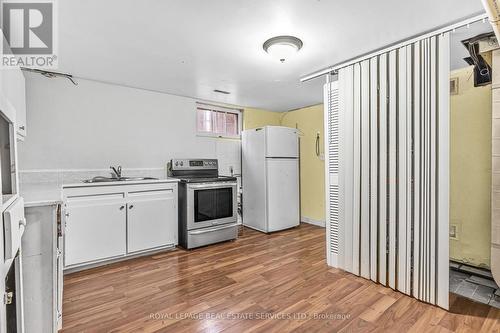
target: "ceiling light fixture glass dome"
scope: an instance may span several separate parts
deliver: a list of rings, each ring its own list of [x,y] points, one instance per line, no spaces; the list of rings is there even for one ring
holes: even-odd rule
[[[292,36],[279,36],[268,39],[263,45],[263,49],[274,58],[278,59],[282,63],[295,54],[302,48],[303,42],[299,38]]]

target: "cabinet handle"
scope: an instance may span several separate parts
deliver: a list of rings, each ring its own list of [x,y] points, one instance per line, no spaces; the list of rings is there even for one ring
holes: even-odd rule
[[[19,126],[20,131],[21,130],[25,130],[25,126]]]
[[[134,206],[135,205],[130,205],[129,207],[131,210]]]
[[[119,209],[122,210],[126,207],[122,205]]]

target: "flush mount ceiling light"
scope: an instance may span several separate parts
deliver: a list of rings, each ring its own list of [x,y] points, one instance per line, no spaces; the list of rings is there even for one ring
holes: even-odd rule
[[[297,53],[303,46],[303,42],[299,38],[292,36],[279,36],[268,39],[263,45],[263,49],[269,54],[283,63],[287,59]]]

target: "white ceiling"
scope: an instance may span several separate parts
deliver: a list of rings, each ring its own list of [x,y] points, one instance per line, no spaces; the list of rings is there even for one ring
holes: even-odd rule
[[[257,107],[277,111],[283,111],[322,102],[322,78],[305,84],[298,81],[300,76],[437,27],[482,12],[481,0],[370,0],[167,0],[105,0],[59,0],[59,71],[67,72],[79,77],[243,106]],[[305,45],[298,55],[283,65],[271,58],[262,49],[262,43],[270,37],[289,33],[302,39]],[[214,94],[213,89],[230,90],[230,95]]]

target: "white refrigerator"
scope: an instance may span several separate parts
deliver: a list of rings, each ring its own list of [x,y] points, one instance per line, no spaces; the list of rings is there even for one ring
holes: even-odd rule
[[[243,131],[242,136],[242,179],[243,195],[242,199],[243,215],[243,225],[267,233],[286,229],[298,226],[300,222],[299,175],[299,146],[297,129],[277,126],[267,126],[265,127]]]

